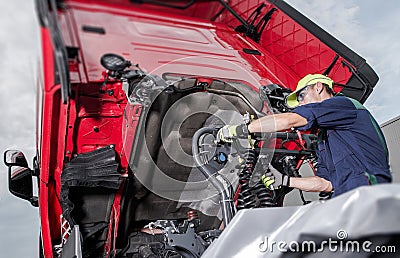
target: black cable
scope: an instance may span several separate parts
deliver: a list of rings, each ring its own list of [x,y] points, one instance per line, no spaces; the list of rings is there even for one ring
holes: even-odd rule
[[[301,199],[303,203],[303,205],[305,205],[311,202],[312,201],[309,201],[305,200],[305,198],[302,190],[299,189]]]

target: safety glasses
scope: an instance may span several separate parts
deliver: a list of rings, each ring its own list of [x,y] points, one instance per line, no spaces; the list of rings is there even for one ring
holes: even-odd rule
[[[306,86],[296,94],[296,97],[298,102],[302,102],[307,94],[308,92],[308,88],[313,85],[308,85]]]

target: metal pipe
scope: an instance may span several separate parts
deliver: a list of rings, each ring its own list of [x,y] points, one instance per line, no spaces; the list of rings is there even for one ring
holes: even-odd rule
[[[218,191],[220,198],[220,204],[222,212],[223,219],[225,226],[232,220],[233,216],[233,201],[231,197],[226,193],[224,186],[216,177],[218,174],[218,172],[213,173],[213,172],[209,170],[201,160],[199,155],[198,146],[199,140],[202,135],[206,133],[211,134],[214,132],[215,128],[210,128],[206,127],[198,130],[194,135],[192,139],[192,151],[194,160],[197,167]]]
[[[257,110],[242,94],[235,92],[228,91],[222,90],[210,89],[206,89],[206,91],[213,93],[229,95],[238,97],[242,99],[253,111],[258,117],[262,117],[266,115],[262,113]]]
[[[249,29],[250,25],[239,15],[223,0],[218,1],[223,5],[225,9],[226,9],[241,23],[245,26],[247,30]]]

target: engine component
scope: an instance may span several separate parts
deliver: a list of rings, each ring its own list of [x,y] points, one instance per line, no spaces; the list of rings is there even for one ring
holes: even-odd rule
[[[239,193],[237,201],[238,204],[237,207],[238,210],[246,208],[250,208],[267,207],[275,206],[273,200],[272,196],[269,190],[262,184],[261,180],[258,180],[254,186],[250,186],[251,176],[254,171],[257,160],[256,154],[253,149],[247,149],[243,155],[245,159],[244,162],[244,166],[242,171],[239,175]]]
[[[203,232],[198,235],[195,231],[200,222],[195,211],[190,211],[188,214],[189,219],[179,223],[175,220],[159,220],[150,223],[144,227],[150,230],[151,234],[140,232],[138,232],[130,236],[128,247],[122,252],[124,256],[122,257],[136,257],[135,254],[141,257],[172,257],[195,258],[200,257],[211,242],[219,235],[220,231],[216,232]],[[156,230],[161,231],[161,233],[156,234]],[[203,237],[207,239],[207,241],[203,239]]]
[[[125,249],[121,253],[121,258],[136,257],[152,257],[151,254],[154,257],[169,257],[162,255],[166,253],[165,249],[164,236],[163,234],[149,234],[141,232],[135,232],[130,235],[128,239],[128,243]],[[169,254],[179,255],[178,253],[170,251]],[[176,257],[181,257],[180,255]]]
[[[182,253],[184,257],[200,257],[203,252],[205,251],[207,244],[203,239],[196,234],[194,230],[195,224],[191,223],[186,220],[184,223],[183,230],[176,231],[173,227],[165,227],[165,233],[167,246],[173,250],[179,250],[178,253]]]
[[[266,101],[270,106],[271,110],[275,113],[284,113],[289,111],[290,109],[287,105],[285,100],[286,98],[291,92],[288,88],[284,88],[276,84],[270,84],[260,88],[260,98]]]
[[[252,192],[252,190],[249,185],[250,179],[253,169],[255,165],[256,159],[254,151],[250,150],[249,151],[245,153],[246,157],[246,160],[244,162],[244,167],[239,176],[239,186],[240,192],[237,201],[238,201],[238,205],[237,206],[238,210],[245,208],[254,208],[256,205],[256,200],[254,195]]]
[[[107,53],[109,54],[104,54],[101,58],[100,63],[101,61],[102,66],[111,71],[121,72],[123,70],[131,65],[131,63],[130,62],[125,60],[123,57],[116,54],[115,54]]]
[[[211,134],[216,133],[216,128],[202,128],[197,131],[194,135],[192,139],[192,151],[194,160],[196,165],[199,169],[217,190],[219,194],[223,220],[226,226],[230,222],[233,217],[234,213],[234,206],[232,197],[230,193],[226,189],[224,184],[218,179],[218,175],[217,171],[211,171],[204,160],[203,161],[199,152],[199,141],[201,136],[205,134]]]

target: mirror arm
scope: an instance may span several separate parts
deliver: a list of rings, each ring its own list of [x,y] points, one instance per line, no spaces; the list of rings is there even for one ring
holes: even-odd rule
[[[30,202],[32,206],[37,207],[39,207],[39,201],[38,197],[34,196],[33,196],[29,199],[29,203]]]

